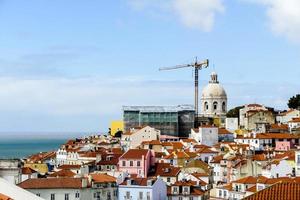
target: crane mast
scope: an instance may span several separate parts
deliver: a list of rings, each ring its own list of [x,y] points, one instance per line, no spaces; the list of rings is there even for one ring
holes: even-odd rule
[[[190,67],[194,68],[195,72],[194,73],[194,81],[195,89],[194,94],[195,116],[195,125],[196,129],[198,126],[198,122],[199,106],[199,70],[206,68],[209,66],[209,60],[207,59],[203,61],[198,63],[197,58],[196,56],[195,62],[190,64],[177,65],[172,67],[169,67],[159,68],[160,71],[178,69],[183,68]]]

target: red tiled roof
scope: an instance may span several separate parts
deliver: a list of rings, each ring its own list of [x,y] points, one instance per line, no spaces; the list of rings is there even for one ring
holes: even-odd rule
[[[202,154],[207,153],[211,153],[216,154],[219,152],[209,149],[211,148],[204,148],[200,149],[196,152],[201,154],[202,152]]]
[[[171,185],[178,186],[194,186],[198,184],[196,183],[198,182],[189,180],[187,181],[177,181],[173,184]]]
[[[300,123],[300,117],[298,118],[293,118],[293,119],[288,122],[290,123]]]
[[[300,183],[300,177],[293,178],[287,177],[271,178],[267,178],[262,176],[258,178],[257,182],[263,184],[267,185],[271,185],[279,182],[289,182]]]
[[[286,130],[287,132],[288,128],[288,125],[286,124],[271,124],[270,128],[273,129],[282,130]]]
[[[196,140],[192,139],[182,139],[182,142],[189,143],[197,143]]]
[[[142,157],[143,155],[145,159],[147,155],[147,154],[151,152],[147,149],[130,149],[121,156],[120,159],[141,159]]]
[[[223,155],[216,155],[218,156],[214,156],[212,160],[211,159],[210,163],[221,163],[219,162],[223,159]]]
[[[22,174],[27,174],[27,175],[38,172],[29,167],[23,167],[22,170]]]
[[[178,175],[180,171],[180,169],[181,168],[172,166],[168,163],[157,163],[155,166],[155,172],[154,176],[170,177],[174,177]]]
[[[288,133],[258,133],[260,134],[256,134],[256,138],[259,139],[295,139],[299,138],[299,136],[290,134]],[[237,138],[240,139],[252,139],[255,137],[251,136],[249,137],[247,136],[245,137],[241,135],[238,135]]]
[[[128,180],[132,181],[131,182],[131,185],[143,186],[147,186],[147,182],[148,180],[152,180],[152,185],[156,180],[157,179],[142,178],[132,178]],[[127,181],[128,179],[124,179],[126,180],[119,185],[127,185]]]
[[[252,159],[256,161],[266,161],[267,159],[266,155],[264,154],[257,154],[253,155]]]
[[[101,155],[101,160],[96,164],[99,165],[117,165],[119,161],[119,156],[120,158],[121,154],[105,154]]]
[[[246,191],[255,193],[256,191],[257,193],[256,185],[255,185],[251,187],[246,190]]]
[[[24,189],[53,189],[57,188],[61,189],[68,188],[78,189],[82,188],[82,178],[37,178],[33,179],[28,179],[18,184],[18,186]]]
[[[90,174],[92,178],[92,181],[95,183],[114,183],[116,182],[116,178],[112,176],[105,174]]]
[[[13,199],[5,195],[0,193],[0,200],[13,200]]]
[[[162,143],[158,140],[152,140],[150,141],[143,141],[142,144],[145,145],[149,144],[150,145],[162,145]]]
[[[243,199],[246,200],[272,200],[276,199],[289,200],[299,200],[300,194],[300,184],[298,183],[278,183],[251,195]]]
[[[50,151],[52,152],[43,152],[32,155],[27,158],[27,161],[34,163],[41,161],[42,161],[46,160],[50,158],[54,158],[56,154],[56,152],[54,152]]]
[[[61,165],[56,168],[58,169],[80,169],[81,165]]]
[[[218,134],[233,134],[233,133],[224,128],[219,128],[218,130]]]
[[[200,149],[205,148],[211,148],[211,146],[209,146],[202,144],[196,144],[198,145],[194,145],[194,146],[195,149],[202,148]]]
[[[256,184],[257,180],[258,179],[252,176],[247,176],[249,177],[242,178],[238,180],[234,181],[233,182],[233,183],[248,184]]]
[[[62,169],[62,170],[55,172],[54,173],[49,175],[48,177],[70,177],[70,178],[75,176],[76,174],[70,170],[68,169]]]

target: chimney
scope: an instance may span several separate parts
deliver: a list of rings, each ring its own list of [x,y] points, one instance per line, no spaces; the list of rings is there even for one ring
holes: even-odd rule
[[[152,180],[147,180],[147,186],[152,186]]]
[[[82,182],[82,188],[86,188],[88,184],[88,182],[87,178],[83,178],[81,182]]]

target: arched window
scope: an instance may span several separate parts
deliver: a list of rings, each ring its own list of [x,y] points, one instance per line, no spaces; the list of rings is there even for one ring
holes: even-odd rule
[[[213,104],[213,109],[216,110],[217,110],[218,106],[218,104],[219,103],[215,102]]]
[[[226,110],[226,103],[224,101],[222,104],[222,111],[225,112]]]
[[[209,106],[208,107],[208,102],[205,102],[204,105],[204,110],[208,110]]]

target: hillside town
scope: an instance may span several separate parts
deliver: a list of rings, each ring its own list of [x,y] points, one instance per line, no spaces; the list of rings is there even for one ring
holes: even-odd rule
[[[6,193],[0,194],[0,200],[16,199],[20,195],[24,199],[73,200],[184,200],[217,200],[230,199],[234,200],[275,199],[296,199],[300,197],[300,110],[296,108],[282,111],[254,102],[240,106],[234,110],[228,111],[228,99],[226,91],[219,82],[217,73],[213,72],[207,85],[203,88],[200,99],[200,112],[196,116],[194,105],[162,106],[123,106],[123,120],[112,122],[108,134],[96,134],[80,138],[71,139],[54,151],[46,152],[39,152],[24,159],[0,160],[0,187],[7,187]]]

